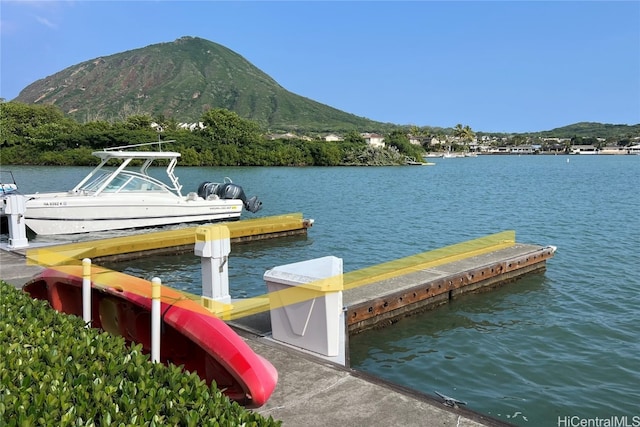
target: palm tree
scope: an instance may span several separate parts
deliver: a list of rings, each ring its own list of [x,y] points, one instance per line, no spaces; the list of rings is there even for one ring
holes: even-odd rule
[[[469,151],[468,145],[472,141],[475,136],[475,134],[472,130],[468,124],[464,126],[458,123],[454,129],[454,136],[461,139],[465,147],[465,151]]]
[[[425,137],[425,131],[421,128],[415,125],[412,125],[409,130],[409,132],[410,136],[419,141],[421,146],[423,146]]]

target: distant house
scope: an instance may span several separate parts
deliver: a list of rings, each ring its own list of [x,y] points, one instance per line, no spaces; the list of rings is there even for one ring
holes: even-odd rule
[[[566,149],[566,146],[570,139],[564,138],[555,138],[547,137],[541,139],[545,143],[546,151],[551,152],[560,153],[564,153]]]
[[[640,155],[640,144],[636,144],[638,145],[635,145],[628,147],[628,153],[631,154],[635,154]]]
[[[600,154],[616,155],[621,154],[626,154],[628,153],[628,149],[627,147],[617,146],[605,146],[600,149]]]
[[[470,151],[474,152],[478,152],[481,151],[481,146],[476,138],[475,138],[471,141],[470,141],[468,146]]]
[[[282,139],[295,139],[299,138],[298,136],[294,134],[289,132],[290,133],[278,134],[270,134],[266,135],[267,138],[271,140]]]
[[[201,122],[197,122],[199,123],[180,123],[178,124],[178,128],[183,129],[187,129],[191,131],[193,131],[197,129],[204,129],[205,127],[203,123]]]
[[[408,139],[410,144],[417,145],[422,145],[422,139],[419,137],[411,135],[408,135]]]
[[[521,145],[517,146],[511,147],[510,152],[512,154],[534,154],[536,151],[532,145]]]
[[[437,137],[432,137],[430,140],[429,145],[432,146],[441,145],[446,143],[446,137],[443,136],[441,140]]]
[[[361,133],[360,135],[364,138],[366,143],[371,146],[376,147],[383,147],[385,146],[384,141],[384,137],[381,135],[373,133]]]
[[[569,140],[570,139],[565,138],[547,137],[543,138],[542,137],[542,141],[549,143],[551,143],[564,144],[565,142]]]
[[[337,135],[333,134],[329,134],[325,136],[324,139],[327,142],[334,142],[343,141],[343,138]]]
[[[571,154],[598,154],[599,152],[598,148],[596,146],[592,145],[575,145],[571,146]]]
[[[497,147],[493,147],[488,150],[488,153],[491,154],[508,154],[510,153],[510,149],[508,147],[504,146],[501,146]]]

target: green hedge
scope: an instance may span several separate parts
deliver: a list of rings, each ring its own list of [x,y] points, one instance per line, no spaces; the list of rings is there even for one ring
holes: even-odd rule
[[[35,300],[7,283],[0,281],[0,426],[128,426],[133,425],[158,426],[280,426],[282,422],[265,418],[229,400],[214,384],[209,386],[195,374],[184,373],[179,367],[152,363],[147,355],[143,354],[139,345],[128,347],[123,339],[98,330],[85,328],[81,318],[58,313],[43,301]]]

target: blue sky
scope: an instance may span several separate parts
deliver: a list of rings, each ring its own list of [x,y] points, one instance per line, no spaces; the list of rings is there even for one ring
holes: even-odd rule
[[[200,37],[223,45],[244,57],[290,91],[347,112],[378,121],[423,126],[454,127],[458,122],[484,132],[523,132],[547,130],[583,121],[622,124],[640,124],[640,1],[552,1],[439,2],[435,1],[305,1],[259,2],[237,1],[54,1],[0,0],[0,97],[12,101],[28,84],[81,62],[187,36]]]

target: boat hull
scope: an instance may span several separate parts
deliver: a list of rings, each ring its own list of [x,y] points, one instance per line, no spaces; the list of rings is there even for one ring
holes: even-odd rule
[[[27,198],[25,214],[25,225],[38,235],[55,235],[161,226],[185,223],[199,223],[233,219],[237,219],[242,215],[243,201],[234,199],[205,200],[201,198],[184,198],[161,195],[103,195],[98,197],[59,193],[43,195],[31,195]]]
[[[182,366],[184,370],[196,373],[209,384],[215,381],[217,387],[231,399],[249,408],[260,407],[269,399],[277,383],[278,374],[270,362],[255,353],[242,338],[225,323],[214,316],[199,304],[174,289],[162,286],[161,309],[162,316],[160,356],[162,362]],[[91,315],[92,326],[123,337],[128,342],[141,344],[144,352],[151,353],[151,285],[148,281],[94,266],[92,273]],[[23,289],[34,298],[48,301],[55,310],[68,314],[82,316],[82,266],[61,266],[47,269],[25,284]]]

